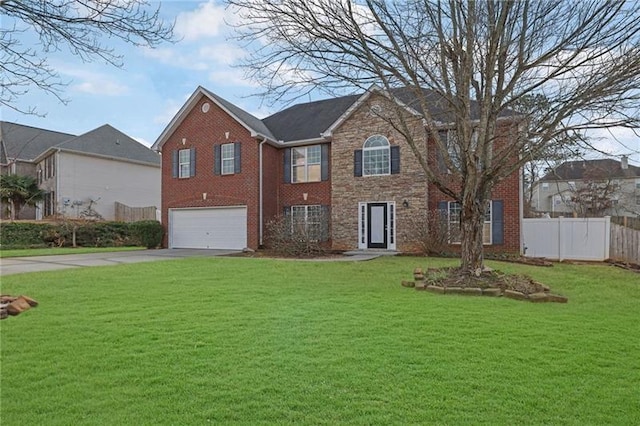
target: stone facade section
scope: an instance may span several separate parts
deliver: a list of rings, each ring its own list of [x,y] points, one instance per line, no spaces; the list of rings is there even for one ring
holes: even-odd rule
[[[383,111],[391,107],[385,98],[373,95],[368,102],[364,102],[333,134],[332,147],[331,190],[331,209],[333,249],[338,250],[350,250],[358,248],[358,205],[362,202],[394,202],[396,215],[395,235],[396,249],[400,251],[416,251],[417,247],[413,238],[411,223],[417,220],[424,220],[427,204],[427,178],[403,136],[392,128],[381,118],[371,111],[371,104],[381,105]],[[374,135],[386,136],[392,146],[396,145],[400,147],[400,170],[398,174],[379,176],[354,176],[354,151],[362,148],[366,139]],[[426,136],[419,118],[411,117],[408,113],[406,117],[411,123],[414,130],[414,137],[426,150]],[[402,205],[406,199],[408,207]]]

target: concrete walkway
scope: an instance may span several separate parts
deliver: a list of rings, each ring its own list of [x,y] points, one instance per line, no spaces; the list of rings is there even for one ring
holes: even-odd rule
[[[203,257],[222,256],[236,253],[240,251],[228,250],[205,250],[183,249],[161,249],[157,250],[141,250],[131,251],[59,255],[5,258],[0,258],[0,277],[19,273],[49,271],[63,269],[96,266],[101,266],[134,263],[159,261],[191,257]]]
[[[161,249],[156,250],[143,250],[116,252],[41,256],[0,258],[0,276],[4,276],[21,273],[49,271],[74,268],[148,262],[194,257],[209,257],[230,255],[240,253],[236,250]],[[308,261],[367,261],[385,255],[392,255],[396,252],[380,252],[355,251],[344,253],[344,256],[312,259],[304,259]]]

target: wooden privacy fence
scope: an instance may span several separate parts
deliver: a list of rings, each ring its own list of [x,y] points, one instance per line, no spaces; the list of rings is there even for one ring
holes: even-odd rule
[[[610,249],[610,255],[611,259],[637,264],[640,264],[640,231],[619,225],[615,224],[611,224]]]
[[[157,220],[157,215],[156,213],[157,209],[155,206],[143,207],[131,207],[121,203],[115,201],[115,220],[125,222],[134,222],[144,220]]]

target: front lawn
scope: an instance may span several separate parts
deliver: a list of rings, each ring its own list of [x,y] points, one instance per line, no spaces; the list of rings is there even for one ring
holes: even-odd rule
[[[456,264],[451,260],[399,257],[363,262],[308,262],[270,259],[204,258],[15,275],[2,278],[2,293],[28,295],[39,301],[41,306],[1,322],[1,424],[277,424],[640,424],[640,325],[640,276],[611,266],[557,265],[551,269],[490,262],[492,267],[508,272],[528,273],[570,299],[568,304],[535,304],[502,298],[437,295],[400,287],[401,279],[410,279],[414,267],[440,267]]]

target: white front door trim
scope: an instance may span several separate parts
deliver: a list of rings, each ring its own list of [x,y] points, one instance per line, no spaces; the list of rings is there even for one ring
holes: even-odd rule
[[[396,250],[396,203],[392,201],[371,201],[369,202],[358,202],[358,249],[365,250],[369,249],[369,241],[368,241],[370,233],[369,226],[370,226],[369,219],[370,212],[369,205],[375,205],[386,204],[386,222],[385,226],[386,230],[386,250]]]

